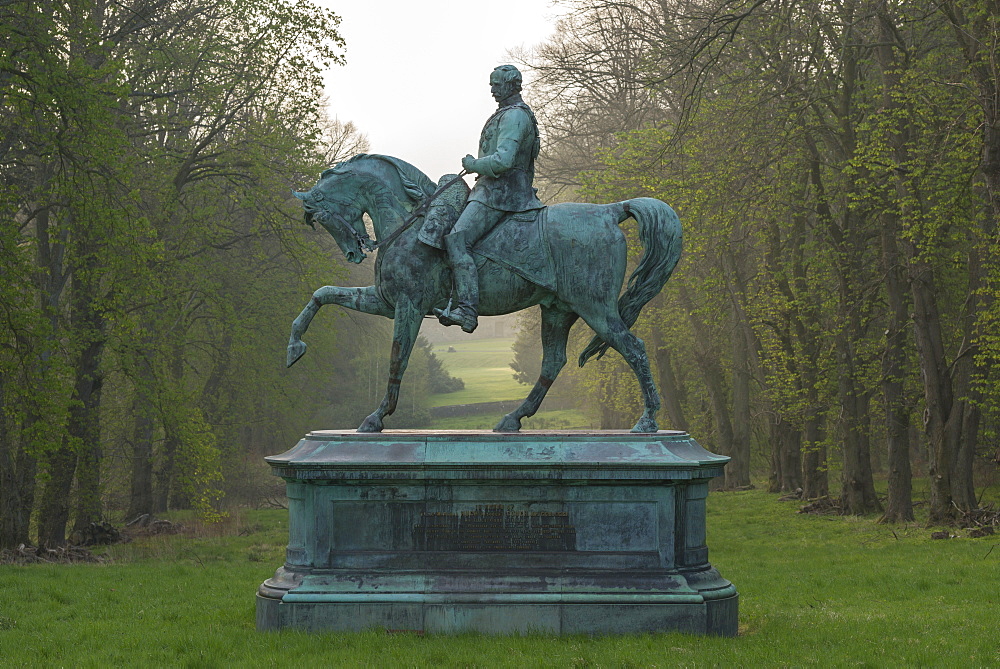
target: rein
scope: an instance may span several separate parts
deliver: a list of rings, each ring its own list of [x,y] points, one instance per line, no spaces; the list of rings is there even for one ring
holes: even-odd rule
[[[424,215],[432,202],[446,190],[467,175],[468,171],[463,169],[460,173],[443,185],[439,187],[414,210],[404,223],[386,238],[373,242],[367,234],[362,235],[354,231],[356,237],[363,248],[370,252],[389,245],[411,226],[417,219]],[[341,217],[341,221],[347,222]]]
[[[381,240],[373,241],[367,233],[358,232],[356,228],[340,214],[325,208],[314,210],[312,216],[321,221],[325,218],[331,218],[351,233],[361,248],[368,252],[373,252],[378,249],[390,245],[418,219],[425,214],[431,203],[445,191],[460,180],[470,172],[463,169],[460,173],[443,185],[437,188],[431,195],[424,199],[421,203],[400,226],[387,237]],[[319,192],[315,197],[319,200],[325,200]]]

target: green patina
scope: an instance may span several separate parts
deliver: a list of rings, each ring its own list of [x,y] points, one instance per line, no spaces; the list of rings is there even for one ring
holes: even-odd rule
[[[295,194],[303,203],[308,224],[318,223],[331,233],[350,262],[361,262],[372,247],[362,216],[370,215],[379,244],[373,286],[348,288],[331,285],[320,288],[293,323],[287,353],[289,367],[306,352],[302,337],[321,305],[334,304],[395,319],[387,391],[381,403],[358,428],[360,432],[378,432],[397,405],[401,380],[424,316],[437,314],[442,321],[473,331],[479,314],[497,316],[541,304],[543,357],[540,377],[522,404],[497,423],[496,432],[517,432],[523,418],[534,415],[566,361],[566,344],[570,327],[581,317],[596,333],[580,357],[580,364],[612,347],[625,358],[639,381],[645,408],[632,431],[655,434],[660,403],[643,342],[629,331],[644,306],[661,290],[680,258],[682,242],[681,225],[674,211],[658,199],[640,198],[604,205],[568,203],[542,207],[532,186],[534,160],[538,152],[538,129],[532,112],[520,97],[520,75],[513,66],[501,66],[492,73],[489,84],[499,107],[484,126],[477,157],[468,154],[462,161],[464,169],[479,176],[470,193],[463,182],[443,177],[439,194],[433,181],[405,161],[382,155],[359,155],[324,172],[319,182],[308,192]],[[620,297],[626,274],[626,238],[618,226],[630,217],[636,219],[644,253]]]
[[[651,434],[567,432],[521,433],[403,431],[372,435],[341,431],[312,432],[288,453],[266,459],[287,484],[290,521],[286,563],[258,590],[258,629],[354,630],[380,628],[443,632],[598,634],[673,630],[734,636],[737,629],[737,591],[709,563],[705,532],[705,504],[710,479],[721,474],[727,458],[708,453],[685,432]]]

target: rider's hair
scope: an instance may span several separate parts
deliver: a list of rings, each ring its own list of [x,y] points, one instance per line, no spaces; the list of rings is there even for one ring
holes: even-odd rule
[[[522,85],[522,76],[519,70],[515,66],[508,64],[495,67],[494,72],[500,72],[502,76],[501,82],[514,84],[515,92],[520,92]]]

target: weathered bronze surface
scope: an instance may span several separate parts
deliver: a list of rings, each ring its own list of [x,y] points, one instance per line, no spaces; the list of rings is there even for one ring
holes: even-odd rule
[[[535,512],[519,510],[513,505],[494,504],[479,506],[471,511],[422,513],[420,521],[415,528],[414,542],[418,550],[461,551],[575,551],[576,530],[568,521],[569,513],[544,511]]]
[[[395,319],[387,391],[380,405],[360,424],[359,432],[379,432],[397,404],[401,381],[423,317],[434,314],[471,332],[479,315],[507,314],[535,305],[541,305],[543,357],[540,377],[522,404],[497,423],[496,432],[517,432],[523,418],[534,414],[566,361],[566,342],[571,325],[581,317],[596,333],[579,360],[579,365],[613,347],[625,358],[638,379],[645,407],[632,431],[643,433],[656,432],[660,402],[643,342],[629,331],[644,305],[659,293],[680,258],[682,243],[681,225],[673,209],[658,199],[638,198],[606,205],[567,203],[543,208],[530,185],[539,138],[533,114],[520,97],[520,76],[512,66],[502,66],[491,75],[491,89],[500,106],[484,127],[478,158],[466,155],[462,167],[480,175],[465,203],[465,184],[450,186],[431,201],[437,187],[427,176],[403,160],[381,155],[358,155],[325,171],[311,191],[295,194],[303,202],[307,224],[318,223],[331,233],[350,262],[361,262],[374,245],[367,235],[362,215],[369,214],[379,243],[373,286],[349,288],[330,286],[319,288],[293,323],[285,363],[291,367],[307,350],[302,338],[321,305],[334,304]],[[626,270],[626,240],[618,225],[630,217],[636,220],[644,253],[620,298]]]
[[[606,634],[677,630],[703,634],[736,635],[738,594],[709,562],[706,534],[706,502],[709,480],[721,474],[728,459],[706,451],[685,432],[656,433],[551,431],[502,434],[480,431],[388,431],[377,435],[344,431],[312,432],[286,453],[267,458],[272,470],[286,481],[289,504],[289,538],[285,564],[257,592],[258,629],[355,630],[381,628],[439,632]]]
[[[490,77],[491,92],[499,107],[487,121],[481,133],[478,159],[468,154],[462,161],[463,169],[479,175],[464,210],[445,239],[447,261],[452,269],[455,288],[454,300],[447,308],[436,312],[443,325],[460,325],[465,332],[473,332],[478,324],[479,289],[477,273],[472,251],[477,242],[509,214],[542,209],[533,187],[534,161],[541,149],[537,122],[530,108],[521,98],[521,74],[513,65],[504,65],[495,69]]]

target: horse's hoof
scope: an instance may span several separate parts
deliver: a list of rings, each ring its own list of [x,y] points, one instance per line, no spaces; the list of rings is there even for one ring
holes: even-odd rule
[[[494,432],[509,433],[519,432],[521,425],[521,420],[507,413],[501,420],[493,430]]]
[[[637,423],[631,430],[632,433],[656,433],[658,430],[658,425],[655,419],[651,418],[644,418],[646,417],[640,419]]]
[[[357,430],[360,433],[378,433],[383,431],[383,423],[381,419],[374,414],[368,416]]]
[[[307,346],[305,342],[300,340],[288,345],[287,349],[286,364],[286,368],[290,367],[305,354]]]

